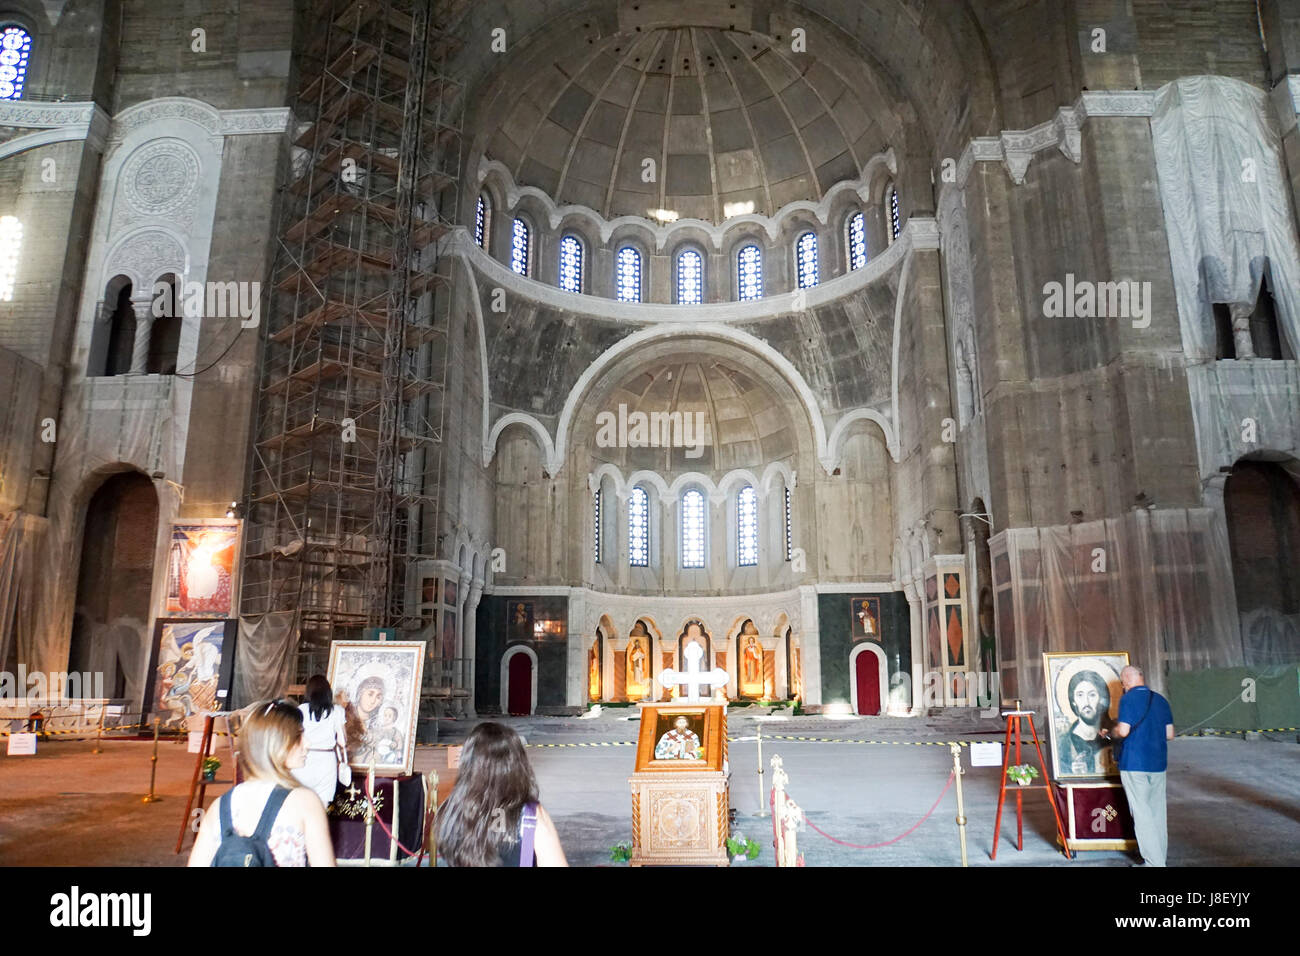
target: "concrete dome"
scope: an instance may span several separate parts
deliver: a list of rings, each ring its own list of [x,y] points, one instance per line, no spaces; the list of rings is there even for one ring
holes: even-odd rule
[[[820,56],[792,52],[790,36],[699,26],[654,29],[583,38],[570,35],[548,43],[514,65],[511,72],[528,74],[510,85],[510,101],[497,98],[490,109],[484,154],[507,165],[518,184],[538,187],[559,202],[587,205],[609,218],[624,215],[656,217],[657,211],[714,222],[749,212],[770,214],[792,200],[817,200],[835,183],[857,177],[868,159],[886,145],[887,136],[865,104],[869,96],[881,101],[874,83],[864,82],[861,68],[819,39]]]
[[[796,453],[796,442],[790,410],[770,386],[734,364],[708,356],[673,356],[643,367],[610,390],[594,411],[611,413],[615,419],[623,415],[634,424],[636,413],[642,413],[647,420],[663,422],[663,418],[649,419],[657,413],[680,416],[685,434],[702,452],[691,458],[685,448],[640,447],[636,448],[599,447],[599,434],[592,450],[595,458],[617,464],[628,470],[647,467],[665,472],[698,471],[724,471],[739,467],[758,468]]]

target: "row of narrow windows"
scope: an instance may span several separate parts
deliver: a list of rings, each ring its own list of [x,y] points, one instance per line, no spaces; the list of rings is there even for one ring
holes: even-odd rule
[[[689,247],[678,252],[674,263],[676,303],[684,305],[704,304],[704,256],[697,250]],[[644,302],[644,265],[641,250],[629,245],[618,248],[615,258],[615,298],[621,302]],[[759,245],[752,243],[742,247],[736,254],[737,297],[742,301],[756,301],[764,296],[763,252]],[[565,291],[580,293],[584,287],[585,252],[583,243],[576,235],[568,234],[561,237],[557,283]],[[798,237],[795,244],[797,288],[806,289],[817,286],[820,281],[820,256],[816,232],[808,231]],[[515,218],[512,223],[509,265],[516,274],[528,276],[533,274],[532,230],[523,218]],[[866,267],[868,254],[864,214],[858,210],[845,219],[845,245],[847,264],[850,271]],[[475,243],[485,250],[490,233],[491,206],[486,194],[480,194],[476,207],[474,233]],[[902,233],[897,190],[890,185],[885,196],[891,244]]]
[[[704,569],[707,565],[707,510],[705,495],[699,489],[689,489],[683,493],[679,502],[680,522],[680,566],[684,569]],[[759,526],[757,493],[753,486],[745,485],[736,495],[737,564],[741,567],[753,567],[759,564]],[[627,534],[629,567],[648,567],[650,562],[650,534],[649,527],[650,501],[648,491],[638,484],[629,495]],[[593,498],[594,536],[594,559],[597,564],[605,563],[602,532],[603,492],[598,490]],[[784,559],[790,561],[793,555],[791,503],[789,488],[784,490]]]

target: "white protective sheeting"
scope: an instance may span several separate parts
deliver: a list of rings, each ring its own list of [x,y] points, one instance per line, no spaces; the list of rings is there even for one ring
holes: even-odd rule
[[[1265,450],[1300,458],[1300,363],[1289,361],[1240,361],[1227,360],[1187,367],[1187,376],[1197,443],[1199,471],[1202,480],[1209,479],[1247,455]]]
[[[1158,90],[1151,123],[1160,190],[1168,234],[1178,310],[1185,350],[1191,362],[1215,360],[1216,350],[1213,303],[1256,303],[1266,266],[1270,270],[1280,332],[1300,355],[1300,262],[1279,135],[1269,117],[1270,102],[1267,93],[1224,75],[1182,78]]]
[[[37,557],[47,524],[44,519],[18,511],[0,517],[0,671],[12,657],[25,664],[30,658],[35,606],[34,598]]]
[[[1143,667],[1152,686],[1163,692],[1166,672],[1242,665],[1243,659],[1226,532],[1212,509],[1134,511],[1121,518],[1045,528],[1009,529],[991,539],[999,668],[1004,702],[1019,698],[1042,714],[1045,698],[1041,653],[1049,651],[1128,651],[1132,662]]]

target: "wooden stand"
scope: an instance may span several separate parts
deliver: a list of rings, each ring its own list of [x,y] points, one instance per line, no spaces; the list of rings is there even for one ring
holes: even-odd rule
[[[1106,850],[1134,851],[1138,849],[1131,813],[1120,781],[1115,779],[1099,778],[1078,780],[1057,781],[1055,785],[1056,804],[1065,820],[1068,839],[1066,844],[1071,851]]]
[[[229,737],[232,771],[233,775],[236,758],[233,733],[228,714],[222,713],[206,713],[202,715],[203,721],[202,741],[196,761],[185,812],[175,850],[176,855],[181,852],[187,831],[191,828],[191,815],[196,804],[203,809],[207,784],[211,782],[203,778],[202,770],[205,759],[211,755],[216,719],[223,719],[226,723],[226,731]]]
[[[1007,719],[1000,790],[996,817],[994,840],[991,857],[995,861],[1001,832],[1001,820],[1008,789],[1007,770],[1010,763],[1013,734],[1017,766],[1022,762],[1022,722],[1027,721],[1036,752],[1042,784],[1015,785],[1017,828],[1017,849],[1023,851],[1023,795],[1026,790],[1045,790],[1053,814],[1060,842],[1068,859],[1074,858],[1065,837],[1065,830],[1053,796],[1040,743],[1033,721],[1033,712],[1016,709],[1003,713]]]

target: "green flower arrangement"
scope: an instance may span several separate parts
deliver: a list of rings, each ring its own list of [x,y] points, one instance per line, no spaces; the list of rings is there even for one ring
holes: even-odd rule
[[[630,843],[626,842],[621,842],[616,844],[611,848],[610,855],[611,862],[629,862],[632,856],[632,848]]]
[[[209,756],[203,759],[202,768],[202,774],[206,779],[211,780],[215,777],[217,771],[221,765],[221,761],[217,758],[213,756]]]
[[[756,841],[748,840],[741,836],[737,838],[728,838],[725,843],[729,854],[734,858],[743,857],[748,860],[754,860],[759,854],[761,847]]]
[[[1022,786],[1028,785],[1031,781],[1039,776],[1039,771],[1031,765],[1027,764],[1021,764],[1008,767],[1006,774],[1007,778],[1013,780],[1018,784]]]

